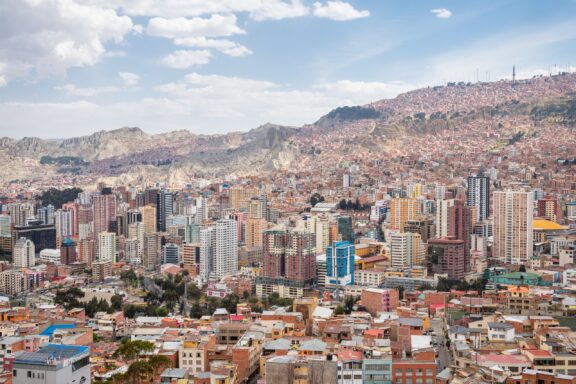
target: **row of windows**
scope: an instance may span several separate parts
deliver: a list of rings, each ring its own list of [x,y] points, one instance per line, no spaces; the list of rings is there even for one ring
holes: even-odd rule
[[[45,377],[45,373],[43,372],[41,372],[27,371],[27,378],[43,380]],[[12,373],[13,377],[17,377],[17,375],[18,371],[14,369]]]
[[[407,368],[403,370],[402,368],[396,368],[395,371],[395,375],[398,376],[404,375],[403,374],[410,377],[413,373],[413,369],[411,368]],[[417,376],[422,376],[424,372],[424,370],[420,368],[418,368],[414,370],[414,374]],[[432,376],[433,374],[433,369],[431,368],[426,368],[425,373],[426,376]]]

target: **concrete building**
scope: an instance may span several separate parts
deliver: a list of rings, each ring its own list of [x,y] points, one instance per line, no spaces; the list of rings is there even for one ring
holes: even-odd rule
[[[417,200],[413,198],[394,198],[389,202],[390,214],[390,224],[391,228],[395,229],[403,233],[406,221],[415,219],[419,213],[419,205]]]
[[[170,243],[168,243],[163,246],[162,251],[162,263],[165,264],[174,264],[179,265],[180,263],[180,247],[176,244]]]
[[[93,225],[94,235],[97,236],[101,233],[111,231],[113,228],[113,223],[116,218],[116,197],[112,194],[102,194],[93,196],[92,200],[93,214]]]
[[[467,203],[468,206],[473,206],[478,208],[478,221],[486,220],[490,215],[490,178],[481,173],[476,176],[468,176]]]
[[[173,193],[165,190],[160,190],[157,195],[156,206],[156,230],[159,232],[165,232],[167,229],[167,218],[173,214],[174,204],[174,197]]]
[[[449,279],[462,279],[465,275],[467,269],[465,263],[466,262],[464,246],[464,241],[451,238],[435,238],[428,241],[428,255],[427,259],[428,263],[428,272],[431,274],[447,274]]]
[[[8,270],[6,271],[0,272],[0,293],[8,295],[17,295],[28,290],[27,289],[25,274],[19,271],[13,270]]]
[[[264,232],[263,260],[263,276],[272,279],[286,279],[301,283],[308,284],[314,281],[316,275],[315,264],[315,235],[305,230],[296,230],[276,229]]]
[[[145,205],[147,206],[140,207],[139,210],[142,215],[142,222],[144,225],[144,229],[145,233],[152,233],[156,232],[156,207],[149,205]]]
[[[345,240],[341,242],[335,242],[330,246],[326,248],[326,286],[335,286],[354,285],[354,266],[355,258],[354,245]]]
[[[61,264],[60,263],[60,250],[56,249],[45,249],[39,252],[39,261],[43,263],[53,263],[57,265]]]
[[[362,304],[371,315],[376,316],[380,312],[390,312],[398,307],[399,297],[399,292],[395,289],[388,289],[369,288],[362,290],[361,299]]]
[[[97,254],[97,259],[100,261],[107,261],[116,262],[116,234],[111,232],[104,232],[98,234]]]
[[[216,222],[215,231],[216,229],[215,238],[216,236],[215,252],[214,275],[219,278],[224,276],[238,272],[238,235],[237,222],[231,219],[223,219]]]
[[[70,383],[87,384],[91,384],[91,371],[89,359],[90,355],[90,351],[89,347],[54,344],[47,344],[35,352],[22,352],[17,354],[12,364],[12,384],[29,384],[33,383],[58,384]]]
[[[209,278],[210,274],[214,269],[215,258],[216,238],[216,229],[213,227],[208,227],[200,229],[200,276],[206,280]]]
[[[25,238],[19,238],[14,246],[13,255],[13,263],[15,267],[20,268],[27,268],[31,267],[35,265],[35,247],[34,243],[30,240]]]
[[[533,201],[531,193],[518,191],[499,191],[494,192],[493,237],[493,257],[502,263],[519,265],[527,263],[533,256]]]
[[[420,234],[407,232],[397,233],[399,232],[392,232],[390,239],[390,252],[391,264],[393,268],[405,269],[417,265],[422,265],[424,262],[426,250],[422,242]]]

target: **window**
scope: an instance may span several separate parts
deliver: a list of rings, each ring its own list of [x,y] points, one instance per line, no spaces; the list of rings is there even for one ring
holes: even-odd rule
[[[32,372],[31,371],[27,371],[27,377],[30,378],[32,377]]]
[[[13,373],[13,377],[16,377],[17,375],[17,370],[13,370],[12,375]]]

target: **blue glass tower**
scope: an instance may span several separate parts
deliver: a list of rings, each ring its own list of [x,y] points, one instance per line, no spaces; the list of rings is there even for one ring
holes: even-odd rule
[[[343,241],[341,242],[335,242],[330,246],[326,248],[326,285],[330,286],[331,285],[341,286],[354,284],[354,270],[355,250],[354,245],[347,241]]]

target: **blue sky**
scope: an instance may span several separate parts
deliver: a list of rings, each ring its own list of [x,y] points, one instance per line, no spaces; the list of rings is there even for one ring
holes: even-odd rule
[[[337,106],[359,104],[390,97],[412,89],[454,81],[494,80],[509,77],[514,63],[520,78],[562,69],[574,70],[576,66],[576,28],[574,22],[576,1],[429,1],[230,0],[3,0],[0,4],[0,136],[57,138],[81,135],[126,126],[137,126],[150,133],[183,129],[205,134],[251,129],[267,122],[297,126],[310,123]]]

